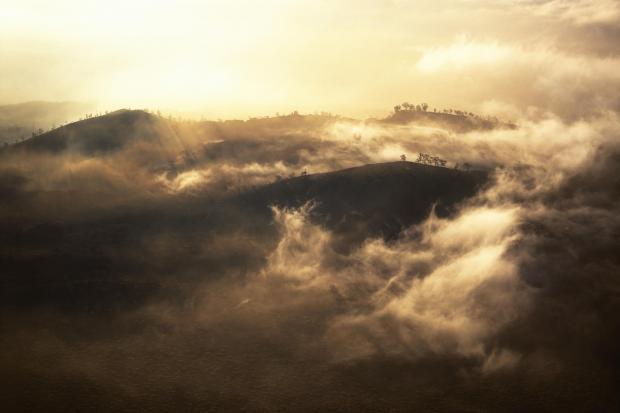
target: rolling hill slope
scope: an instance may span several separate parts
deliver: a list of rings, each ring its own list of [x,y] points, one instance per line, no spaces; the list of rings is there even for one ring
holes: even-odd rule
[[[70,151],[85,155],[92,155],[116,151],[122,148],[129,143],[139,140],[149,141],[154,143],[158,141],[165,128],[160,119],[146,112],[137,110],[119,110],[108,114],[75,122],[31,138],[13,146],[13,150],[55,153]]]
[[[453,212],[455,205],[474,195],[488,179],[488,173],[483,171],[463,171],[420,164],[412,162],[392,162],[390,163],[372,164],[338,171],[297,177],[274,183],[242,196],[244,201],[262,205],[275,205],[292,208],[301,206],[307,202],[315,202],[314,212],[321,222],[338,232],[360,239],[369,234],[380,235],[390,238],[397,236],[400,230],[425,219],[434,207],[437,216],[446,216]]]

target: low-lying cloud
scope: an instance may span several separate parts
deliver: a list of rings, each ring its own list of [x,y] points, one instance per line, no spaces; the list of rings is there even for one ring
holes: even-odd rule
[[[2,154],[2,211],[4,278],[2,314],[8,325],[2,346],[9,359],[5,365],[17,384],[8,385],[15,403],[47,400],[26,369],[44,383],[58,383],[51,410],[68,404],[79,377],[102,393],[81,392],[75,405],[156,406],[171,403],[193,409],[270,410],[287,407],[294,398],[304,399],[310,409],[377,408],[381,395],[391,395],[383,404],[396,410],[435,404],[430,388],[456,391],[439,408],[452,411],[455,404],[473,408],[493,406],[492,396],[505,387],[521,389],[522,405],[536,409],[538,390],[552,391],[551,403],[593,406],[606,410],[617,401],[612,397],[616,327],[618,261],[615,257],[618,227],[618,117],[610,112],[573,122],[551,115],[518,118],[517,126],[456,132],[447,125],[401,124],[333,118],[309,120],[300,116],[224,124],[183,123],[147,116],[145,122],[166,122],[176,132],[174,145],[150,146],[140,137],[121,146],[85,153],[78,147],[55,153],[12,149]],[[443,215],[431,211],[412,225],[402,225],[394,236],[366,231],[359,204],[335,221],[319,198],[292,191],[288,177],[304,183],[302,173],[328,172],[367,163],[396,161],[402,153],[414,161],[420,151],[448,160],[446,171],[460,177],[464,163],[490,171],[490,178],[477,194],[457,203]],[[378,222],[401,219],[394,211],[373,209],[371,192],[366,201]],[[264,193],[289,195],[300,208],[264,199]],[[394,393],[398,383],[424,390],[419,393]],[[359,226],[364,238],[347,238],[346,228]],[[369,174],[365,179],[389,179]],[[324,395],[309,401],[307,394]]]

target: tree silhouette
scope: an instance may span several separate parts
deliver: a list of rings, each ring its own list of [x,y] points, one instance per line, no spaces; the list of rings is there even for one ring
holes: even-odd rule
[[[400,157],[401,161],[403,161],[403,162],[407,160],[405,159],[407,159],[405,154],[402,154]]]

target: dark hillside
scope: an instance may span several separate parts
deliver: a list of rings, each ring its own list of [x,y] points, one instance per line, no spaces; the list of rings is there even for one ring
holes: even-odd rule
[[[298,177],[274,183],[245,196],[246,201],[251,199],[261,205],[273,204],[288,207],[298,207],[309,201],[316,201],[314,212],[324,223],[338,232],[361,239],[369,233],[390,238],[397,236],[400,230],[426,218],[434,205],[437,216],[447,216],[452,212],[456,204],[475,194],[488,178],[488,173],[480,171],[469,172],[420,164],[411,162],[394,162],[390,163],[374,164],[332,172]]]
[[[162,120],[146,112],[138,110],[119,110],[106,115],[87,119],[69,124],[46,133],[34,137],[14,146],[14,150],[56,153],[66,151],[71,151],[86,155],[91,155],[119,150],[129,143],[141,140],[158,143],[166,130]]]
[[[369,236],[395,237],[402,228],[421,221],[427,216],[436,202],[437,215],[444,216],[452,212],[455,204],[475,194],[486,178],[486,173],[460,171],[406,162],[367,165],[339,171],[287,179],[231,197],[191,196],[170,196],[142,199],[125,195],[126,206],[107,209],[100,195],[84,190],[80,192],[24,192],[19,176],[7,176],[1,184],[7,197],[0,205],[13,213],[0,216],[0,259],[3,265],[0,294],[4,306],[42,305],[67,310],[111,309],[137,305],[163,293],[161,287],[173,272],[180,286],[197,278],[214,277],[225,269],[243,271],[258,267],[276,240],[270,205],[296,207],[313,200],[317,204],[312,214],[316,221],[333,229],[336,235],[334,247],[344,250],[353,248]],[[223,242],[227,239],[256,240],[247,245],[243,241],[229,254],[219,256],[217,248],[202,248],[205,239]],[[32,205],[47,205],[49,216],[31,211]]]

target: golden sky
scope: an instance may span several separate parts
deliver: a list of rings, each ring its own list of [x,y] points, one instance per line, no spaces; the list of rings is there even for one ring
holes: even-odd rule
[[[534,110],[550,110],[569,117],[584,111],[575,105],[591,106],[601,99],[616,99],[614,95],[596,97],[600,83],[619,82],[620,17],[617,0],[495,0],[418,0],[320,0],[276,1],[118,0],[96,1],[62,0],[0,0],[0,104],[32,100],[75,100],[96,102],[110,109],[127,106],[183,110],[215,117],[259,115],[296,110],[307,112],[324,110],[351,116],[373,116],[385,114],[395,103],[427,101],[431,107],[455,107],[509,115]],[[568,82],[570,91],[563,92]]]

